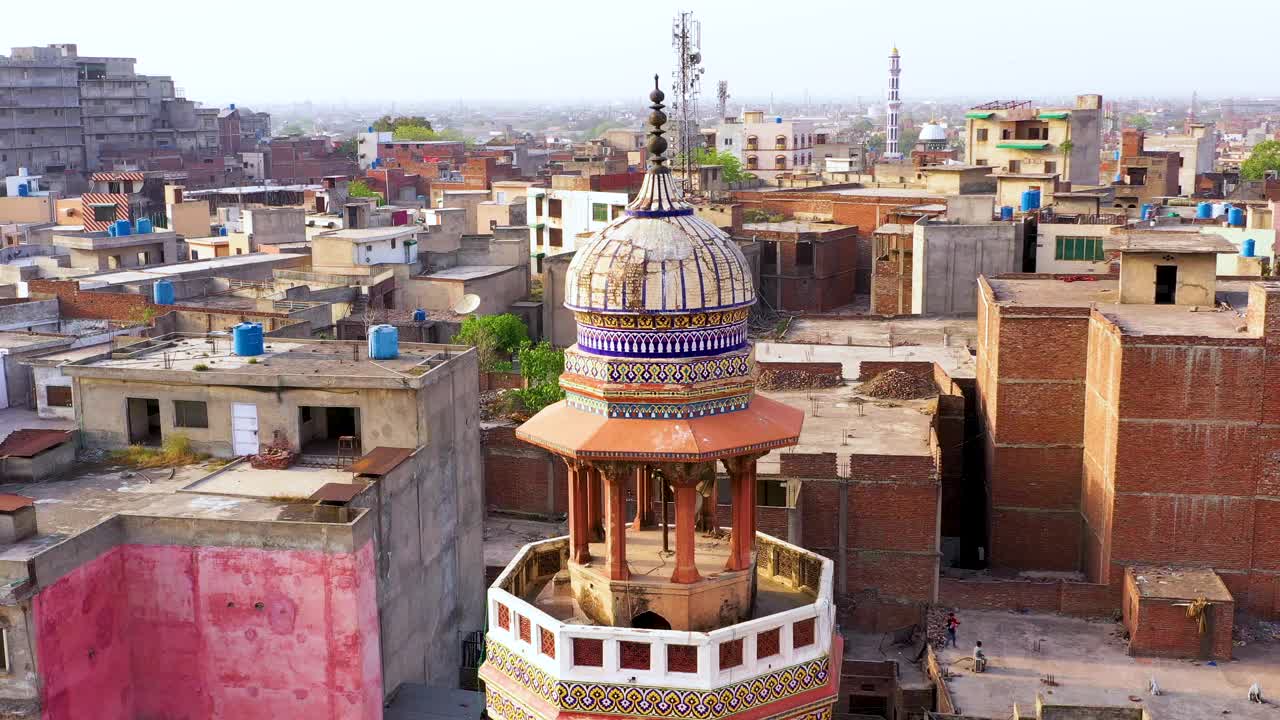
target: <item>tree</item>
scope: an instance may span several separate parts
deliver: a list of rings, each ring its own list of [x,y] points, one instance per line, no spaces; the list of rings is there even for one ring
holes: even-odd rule
[[[1140,113],[1136,113],[1128,116],[1124,121],[1130,127],[1143,131],[1149,130],[1152,126],[1152,121],[1145,115]]]
[[[357,154],[357,142],[355,137],[349,137],[338,143],[335,149],[336,153],[348,158],[355,159]]]
[[[466,137],[458,130],[449,128],[437,131],[428,126],[402,125],[393,130],[393,136],[395,140],[412,141],[440,141],[444,140],[458,142],[471,143],[470,139]]]
[[[1241,178],[1248,180],[1258,180],[1263,179],[1268,171],[1275,171],[1280,172],[1280,141],[1268,140],[1260,143],[1254,147],[1249,158],[1241,164]]]
[[[870,137],[867,141],[866,145],[868,150],[875,153],[880,153],[884,150],[886,142],[885,136],[881,134],[877,134]]]
[[[564,353],[545,340],[536,345],[526,341],[521,347],[518,354],[520,372],[525,381],[525,388],[512,391],[522,405],[525,413],[532,415],[549,405],[564,398],[564,393],[558,382],[560,376],[564,371]]]
[[[697,148],[694,153],[694,163],[698,165],[719,165],[721,169],[721,178],[726,182],[732,183],[744,181],[755,176],[742,170],[741,162],[738,157],[728,152],[723,152],[705,148]]]
[[[377,204],[382,205],[385,201],[382,194],[371,187],[363,180],[357,179],[351,181],[348,185],[348,196],[352,198],[372,197],[378,200]]]
[[[501,315],[469,316],[465,319],[459,331],[453,338],[453,342],[476,347],[482,370],[489,371],[509,369],[511,355],[528,343],[528,331],[522,320],[513,314],[506,313]]]
[[[281,130],[281,135],[288,136],[301,136],[305,134],[305,132],[301,125],[295,122],[291,122],[286,124]]]
[[[432,129],[432,124],[427,118],[420,116],[401,116],[393,117],[389,115],[384,115],[372,124],[373,130],[377,132],[393,132],[401,126],[405,126],[424,127],[428,130]]]

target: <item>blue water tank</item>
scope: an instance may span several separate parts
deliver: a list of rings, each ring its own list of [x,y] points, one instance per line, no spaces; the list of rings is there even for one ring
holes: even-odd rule
[[[394,326],[384,324],[371,327],[368,332],[368,349],[369,357],[374,360],[383,360],[394,359],[398,357],[398,331]]]
[[[252,356],[261,355],[264,351],[263,327],[261,323],[243,322],[233,326],[233,351],[236,356]]]
[[[367,127],[367,132],[369,133],[373,133],[374,131],[373,125],[372,127],[371,125]]]
[[[153,300],[155,304],[162,305],[172,305],[175,301],[175,293],[173,283],[167,280],[159,280],[153,286]]]
[[[237,108],[236,107],[235,103],[230,103],[229,105],[229,109],[231,110],[235,110]]]
[[[18,197],[28,197],[30,194],[30,187],[26,183],[18,184]]]
[[[426,321],[427,317],[426,310],[419,308],[414,310],[413,317],[413,321],[421,323]]]
[[[109,236],[114,237],[117,235],[117,227],[114,222],[107,227],[107,232]]]
[[[1208,202],[1201,202],[1197,204],[1195,217],[1198,219],[1211,219],[1213,216],[1213,205]]]
[[[782,118],[779,116],[775,118],[775,123],[777,124],[781,124],[782,122]]]
[[[228,229],[224,226],[223,226],[219,228],[219,233],[218,231],[219,236],[228,236]]]
[[[122,237],[132,235],[132,227],[130,221],[122,219],[122,220],[115,220],[116,231],[116,235]]]
[[[1256,249],[1256,240],[1249,238],[1243,241],[1240,255],[1243,257],[1254,257]]]
[[[1002,221],[1011,221],[1013,218],[1013,206],[1001,206],[999,216]]]
[[[148,234],[153,232],[153,228],[152,221],[148,218],[139,218],[135,225],[135,230],[137,234]]]
[[[1235,227],[1243,227],[1245,224],[1245,212],[1243,208],[1233,207],[1228,210],[1228,225]]]
[[[1153,217],[1151,204],[1147,203],[1143,203],[1140,208],[1141,218],[1144,220],[1150,219]]]

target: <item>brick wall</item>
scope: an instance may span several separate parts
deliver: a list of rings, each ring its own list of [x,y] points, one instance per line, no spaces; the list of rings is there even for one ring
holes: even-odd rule
[[[515,435],[515,426],[505,424],[481,428],[481,439],[486,500],[489,509],[540,515],[567,513],[567,469],[563,461],[544,450],[517,439]],[[552,474],[550,487],[548,483],[548,473]]]
[[[1000,306],[995,303],[990,286],[982,279],[979,286],[977,387],[979,415],[984,432],[991,564],[996,567],[1019,569],[1077,570],[1082,568],[1083,524],[1081,514],[1082,460],[1085,424],[1085,385],[1089,317],[1087,308]]]
[[[939,604],[959,608],[1009,610],[1024,610],[1082,616],[1109,616],[1120,606],[1119,593],[1109,586],[1087,583],[987,578],[963,579],[943,577],[939,583]]]
[[[80,290],[78,281],[33,280],[28,283],[29,293],[34,297],[57,297],[60,315],[64,318],[140,321],[149,313],[152,317],[178,311],[215,316],[232,317],[237,321],[247,319],[263,322],[267,331],[286,325],[275,321],[290,319],[288,313],[256,311],[246,312],[233,309],[213,308],[196,305],[156,305],[145,295],[132,293]],[[221,324],[207,319],[208,329],[220,329],[234,323]]]

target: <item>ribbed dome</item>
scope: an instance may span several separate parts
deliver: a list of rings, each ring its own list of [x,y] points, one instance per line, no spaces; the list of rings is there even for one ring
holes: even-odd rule
[[[922,126],[919,136],[919,141],[946,141],[946,131],[939,125],[931,123],[927,123]]]
[[[687,313],[729,309],[750,305],[756,300],[751,272],[745,258],[731,238],[713,224],[695,215],[692,207],[683,201],[667,167],[657,167],[648,172],[638,196],[628,205],[625,214],[602,229],[578,250],[566,273],[565,307],[580,312],[639,314],[654,313]]]

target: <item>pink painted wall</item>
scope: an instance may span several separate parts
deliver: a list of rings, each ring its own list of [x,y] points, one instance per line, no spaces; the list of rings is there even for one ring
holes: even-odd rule
[[[207,718],[276,719],[294,717],[322,720],[380,718],[382,695],[372,543],[353,554],[247,548],[129,545],[112,549],[41,591],[33,600],[40,669],[44,682],[45,720],[103,719],[196,720]]]

